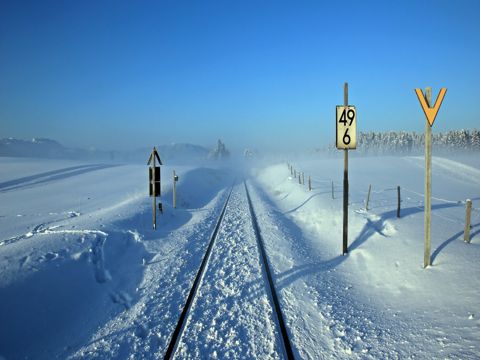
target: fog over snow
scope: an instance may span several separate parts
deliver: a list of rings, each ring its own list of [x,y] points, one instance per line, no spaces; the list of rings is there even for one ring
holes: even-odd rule
[[[5,359],[98,358],[123,358],[150,359],[163,357],[231,185],[235,184],[214,247],[175,353],[176,358],[281,358],[285,356],[260,260],[246,201],[244,182],[250,191],[295,357],[300,358],[377,359],[392,358],[477,359],[480,355],[479,261],[480,255],[480,164],[477,157],[433,157],[432,238],[432,266],[423,269],[423,195],[424,159],[420,156],[352,156],[350,162],[349,255],[341,256],[343,159],[340,155],[300,154],[284,161],[250,157],[235,162],[210,160],[202,164],[168,164],[162,166],[162,214],[158,216],[158,230],[152,230],[152,200],[148,195],[147,153],[143,162],[135,164],[97,161],[0,157],[0,356]],[[471,243],[463,242],[466,199],[473,199]],[[172,170],[179,174],[177,208],[172,207]],[[292,175],[287,163],[305,176],[305,186]],[[401,188],[401,218],[397,218],[397,185]],[[364,206],[369,184],[372,188],[368,211]],[[313,188],[308,191],[308,178]]]

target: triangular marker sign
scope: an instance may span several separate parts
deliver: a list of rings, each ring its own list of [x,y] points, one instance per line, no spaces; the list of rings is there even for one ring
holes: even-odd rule
[[[439,109],[447,90],[446,88],[441,88],[436,100],[433,108],[430,108],[427,103],[424,95],[422,91],[423,90],[416,88],[418,89],[415,89],[416,94],[419,100],[428,122],[429,122],[430,126],[432,126],[434,122]]]
[[[163,164],[160,158],[156,149],[156,147],[154,147],[147,163],[147,165],[150,165],[152,163],[153,157],[156,157],[158,159],[159,165],[163,165]]]

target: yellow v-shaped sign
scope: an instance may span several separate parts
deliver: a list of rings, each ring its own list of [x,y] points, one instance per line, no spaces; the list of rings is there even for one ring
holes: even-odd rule
[[[434,122],[439,109],[446,93],[447,89],[442,87],[438,95],[433,108],[429,107],[429,104],[427,104],[426,100],[422,91],[423,90],[416,88],[418,89],[415,89],[416,94],[419,100],[428,122],[429,122],[430,126],[432,126]]]

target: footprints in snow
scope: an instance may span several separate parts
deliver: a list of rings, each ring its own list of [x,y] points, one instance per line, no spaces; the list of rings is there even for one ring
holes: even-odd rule
[[[109,272],[105,267],[104,249],[104,245],[106,241],[107,236],[98,236],[95,234],[92,246],[90,250],[91,254],[91,260],[94,266],[95,278],[97,282],[101,284],[111,280],[111,276]]]
[[[77,229],[72,225],[67,228],[63,225],[53,225],[53,223],[63,220],[81,216],[81,212],[73,211],[64,212],[65,218],[42,223],[37,225],[24,234],[0,241],[0,246],[12,244],[21,240],[44,235],[63,236],[63,240],[69,244],[67,248],[62,249],[59,251],[52,251],[42,252],[42,247],[38,248],[35,252],[30,253],[18,259],[17,263],[20,268],[30,267],[34,271],[42,270],[38,266],[45,262],[44,267],[49,263],[56,267],[61,267],[65,261],[71,261],[78,262],[86,261],[92,268],[95,281],[99,284],[102,285],[112,280],[112,276],[106,265],[105,245],[109,234],[102,230]],[[108,288],[106,288],[113,303],[119,304],[127,309],[131,307],[132,303],[132,297],[122,289],[114,289],[116,283],[112,283]],[[126,246],[130,246],[143,242],[143,237],[137,230],[119,231],[114,240],[119,240],[126,239]],[[143,258],[144,264],[146,259],[150,260],[151,258],[147,256],[138,254]],[[114,247],[113,252],[116,253],[124,250]],[[56,213],[52,213],[49,215],[56,215]]]
[[[37,234],[42,232],[43,228],[43,227],[47,224],[43,223],[34,227],[32,230],[25,234],[17,236],[4,240],[0,241],[0,246],[7,245],[14,243],[20,240],[32,237]]]
[[[49,222],[43,223],[37,225],[30,231],[24,234],[0,241],[0,246],[7,245],[14,243],[20,240],[30,238],[37,234],[51,233],[48,230],[55,229],[61,226],[55,226],[45,229],[45,226],[52,223],[60,221],[61,220],[54,220]],[[72,218],[77,217],[81,215],[81,213],[76,211],[69,211],[63,214],[67,216],[67,218]],[[56,215],[59,213],[49,213],[49,215]],[[17,217],[25,216],[24,215],[18,214]]]

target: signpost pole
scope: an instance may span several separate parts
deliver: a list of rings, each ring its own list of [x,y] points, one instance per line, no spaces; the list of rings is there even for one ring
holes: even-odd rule
[[[431,172],[432,150],[432,128],[427,118],[425,122],[425,187],[424,210],[424,223],[425,228],[424,232],[425,236],[424,243],[424,268],[430,265],[431,241]],[[432,108],[432,98],[431,87],[427,87],[425,96],[428,107]]]
[[[155,160],[155,156],[154,151],[155,153],[155,147],[154,150],[152,152],[153,163],[152,176],[153,184],[152,182],[153,196],[152,208],[153,224],[153,229],[156,229],[156,198],[155,193],[156,195],[156,185],[155,170],[156,164]]]
[[[348,178],[348,149],[344,149],[344,179],[343,183],[344,187],[343,206],[343,255],[348,254],[348,193],[349,189]],[[346,109],[348,106],[348,84],[349,83],[345,82],[344,87],[344,105]]]
[[[425,227],[424,232],[425,236],[424,243],[424,269],[431,264],[431,258],[430,254],[431,248],[431,173],[432,151],[432,127],[447,90],[446,88],[441,88],[434,105],[432,103],[432,98],[431,87],[427,87],[424,95],[420,88],[414,89],[419,100],[426,117],[425,132],[425,187],[424,210],[424,217]]]
[[[161,195],[161,185],[160,181],[161,179],[160,166],[156,167],[156,158],[159,165],[163,165],[161,160],[155,147],[154,146],[148,161],[147,164],[149,166],[149,196],[153,197],[152,202],[152,219],[153,229],[156,230],[156,197]],[[159,205],[159,209],[162,213],[162,205],[160,201]],[[157,177],[157,167],[158,169],[158,180]]]

